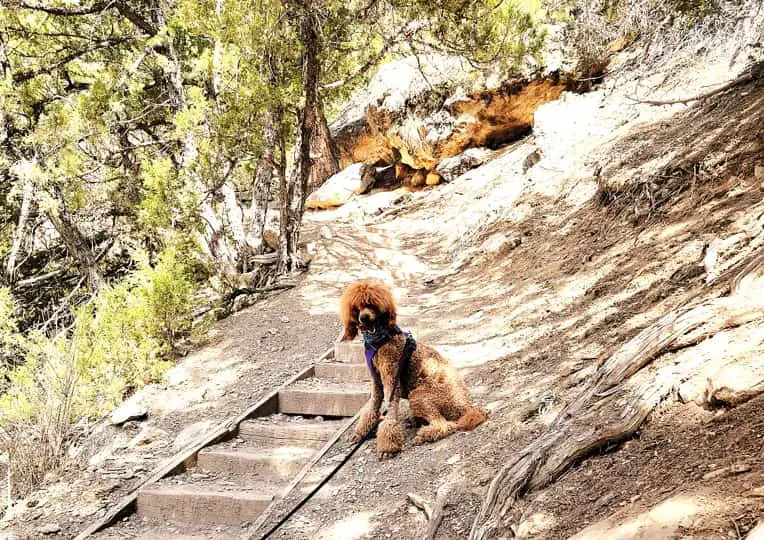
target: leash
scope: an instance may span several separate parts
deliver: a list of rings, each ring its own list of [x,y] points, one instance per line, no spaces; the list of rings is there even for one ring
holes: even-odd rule
[[[368,439],[370,435],[374,430],[372,429],[359,441],[355,443],[350,452],[330,471],[328,475],[295,506],[260,538],[260,540],[265,540],[278,530],[323,488],[333,477],[352,457],[357,451]],[[416,348],[416,342],[412,335],[406,332],[406,339],[401,360],[399,363],[393,387],[390,395],[392,399],[400,382],[400,377],[404,364],[408,364],[412,355]]]
[[[262,536],[259,540],[265,540],[268,538],[281,527],[308,502],[312,499],[315,494],[345,465],[356,452],[366,441],[373,430],[372,430],[356,443],[348,454],[344,457],[342,461],[331,470],[329,474],[294,507],[277,523]]]

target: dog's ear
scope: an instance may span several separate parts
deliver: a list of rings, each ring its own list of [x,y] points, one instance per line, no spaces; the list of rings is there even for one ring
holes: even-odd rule
[[[340,300],[339,313],[344,332],[343,334],[342,341],[347,341],[352,340],[358,335],[357,321],[353,319],[353,286],[349,286],[344,292]]]

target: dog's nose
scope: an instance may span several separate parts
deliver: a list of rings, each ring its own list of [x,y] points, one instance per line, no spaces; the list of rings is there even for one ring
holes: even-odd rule
[[[368,324],[370,321],[370,317],[369,315],[364,313],[360,315],[360,321],[365,324]]]

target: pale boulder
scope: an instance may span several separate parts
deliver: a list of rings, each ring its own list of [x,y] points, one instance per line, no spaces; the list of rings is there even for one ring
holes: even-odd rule
[[[309,195],[306,201],[306,209],[326,209],[341,206],[347,202],[353,195],[365,193],[373,185],[374,179],[373,168],[366,166],[362,163],[355,163],[330,178],[317,190]]]

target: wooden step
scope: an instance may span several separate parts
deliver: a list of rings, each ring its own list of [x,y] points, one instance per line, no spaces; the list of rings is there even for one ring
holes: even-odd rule
[[[266,422],[259,420],[248,420],[239,425],[239,437],[247,441],[272,444],[283,444],[289,446],[299,446],[313,448],[320,448],[342,425],[341,421],[303,422],[286,421],[278,422]]]
[[[268,494],[262,489],[256,490],[242,486],[235,490],[225,489],[212,485],[208,486],[192,484],[186,485],[155,485],[139,490],[137,501],[137,510],[139,515],[160,520],[194,524],[235,525],[252,522],[263,512],[273,499],[273,495]]]
[[[319,416],[347,417],[352,416],[366,403],[370,395],[370,388],[364,383],[335,383],[319,379],[307,379],[296,383],[278,393],[279,411],[283,413]]]
[[[321,363],[314,365],[314,371],[315,377],[323,379],[333,379],[341,381],[354,382],[362,382],[370,380],[369,372],[365,363],[344,363],[335,362],[331,363]]]
[[[214,446],[198,452],[197,467],[205,471],[225,473],[246,474],[256,474],[260,477],[276,482],[292,478],[314,454],[315,449],[296,446],[281,446],[272,448],[252,446],[235,448]]]
[[[335,344],[334,351],[334,358],[336,362],[349,363],[366,363],[363,342],[361,341],[342,341]]]

